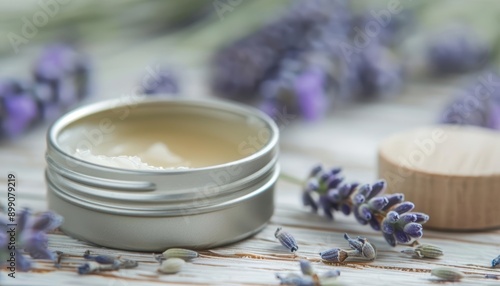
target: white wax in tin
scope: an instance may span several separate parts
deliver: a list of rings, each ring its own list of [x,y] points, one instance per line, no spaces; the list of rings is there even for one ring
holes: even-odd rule
[[[170,151],[166,145],[162,143],[155,143],[149,147],[146,151],[140,153],[136,156],[129,156],[125,155],[111,156],[95,154],[88,150],[83,150],[77,149],[73,155],[75,157],[85,161],[100,165],[119,168],[142,170],[155,170],[178,169],[188,169],[190,165],[190,162],[177,155]],[[162,166],[153,166],[144,162],[151,158],[161,158]],[[125,146],[117,145],[113,153],[119,152]]]

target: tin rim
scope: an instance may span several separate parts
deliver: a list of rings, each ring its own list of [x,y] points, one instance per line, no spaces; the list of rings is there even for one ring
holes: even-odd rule
[[[141,170],[118,168],[95,164],[78,158],[66,152],[59,146],[57,138],[61,131],[70,124],[78,120],[96,113],[108,111],[117,108],[127,106],[127,103],[118,104],[116,99],[102,101],[83,106],[75,109],[67,113],[55,121],[50,127],[47,133],[47,146],[63,156],[75,161],[80,165],[106,169],[112,171],[123,173],[142,173],[146,174],[155,173],[159,174],[166,173],[174,173],[178,174],[208,171],[224,168],[254,160],[267,153],[272,151],[278,145],[279,133],[279,129],[274,121],[268,115],[257,109],[249,106],[244,106],[219,100],[180,99],[162,99],[148,98],[143,100],[137,104],[152,104],[156,103],[167,104],[190,105],[193,107],[206,107],[235,114],[255,117],[263,121],[271,131],[271,136],[266,144],[256,152],[250,155],[234,161],[204,167],[185,169],[151,170]]]

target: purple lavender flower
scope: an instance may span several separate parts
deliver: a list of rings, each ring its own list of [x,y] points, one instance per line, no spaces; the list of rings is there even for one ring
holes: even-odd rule
[[[179,85],[178,78],[174,72],[166,67],[162,67],[153,73],[144,76],[141,83],[142,91],[145,94],[153,95],[158,94],[168,94],[173,95],[179,93]]]
[[[70,106],[80,99],[86,96],[90,90],[90,62],[87,57],[79,53],[71,46],[64,44],[55,44],[45,48],[42,54],[35,63],[33,70],[34,77],[37,83],[44,83],[49,85],[52,89],[53,96],[51,102],[42,102],[42,104],[47,103],[52,103],[56,102],[60,105],[66,107]]]
[[[441,123],[478,126],[498,130],[500,130],[500,89],[495,86],[490,87],[485,91],[489,94],[477,94],[477,81],[469,84],[445,107],[439,120]],[[494,82],[500,81],[500,76],[494,73],[491,73],[487,75]]]
[[[295,92],[297,96],[298,103],[302,116],[307,120],[315,120],[321,118],[325,115],[329,105],[326,93],[326,75],[321,69],[311,69],[305,71],[296,78],[295,83]]]
[[[38,115],[38,110],[37,105],[33,97],[26,93],[12,94],[0,94],[0,100],[3,111],[1,123],[1,134],[6,137],[14,137],[26,131],[34,122]]]
[[[21,250],[26,251],[32,258],[39,259],[54,259],[54,255],[47,247],[48,239],[46,232],[51,231],[58,227],[62,222],[62,217],[50,211],[33,216],[28,209],[22,209],[17,216],[15,231],[17,236],[17,248],[15,251],[18,269],[21,271],[28,271],[31,267],[31,262],[22,254]],[[0,257],[3,258],[11,251],[7,247],[6,240],[1,238],[0,239]],[[0,218],[0,233],[7,233],[10,229],[5,219]],[[2,263],[6,260],[5,259],[1,259]]]
[[[463,29],[453,28],[445,31],[434,37],[429,44],[427,52],[428,61],[433,71],[438,74],[449,74],[466,72],[476,70],[482,67],[487,63],[490,56],[490,51],[486,44],[468,29]]]

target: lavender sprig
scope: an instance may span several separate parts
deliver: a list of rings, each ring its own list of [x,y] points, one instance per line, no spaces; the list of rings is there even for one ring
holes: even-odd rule
[[[352,213],[359,223],[365,225],[370,225],[374,230],[381,231],[389,245],[394,246],[399,243],[406,244],[414,240],[421,238],[423,234],[423,229],[422,224],[428,221],[429,216],[423,213],[416,212],[412,212],[415,206],[412,202],[404,201],[404,195],[399,193],[393,194],[381,195],[386,188],[386,182],[381,180],[373,184],[367,184],[359,185],[356,183],[345,183],[340,168],[325,169],[321,166],[316,166],[312,170],[304,186],[304,190],[302,195],[303,205],[311,207],[315,213],[321,208],[324,215],[330,219],[334,218],[333,211],[340,211],[347,215]]]

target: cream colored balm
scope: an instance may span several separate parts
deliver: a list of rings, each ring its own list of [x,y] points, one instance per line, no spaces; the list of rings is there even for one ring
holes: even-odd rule
[[[226,115],[219,117],[213,115],[171,113],[167,111],[162,114],[153,116],[146,113],[141,113],[122,119],[118,117],[93,115],[92,117],[77,121],[63,130],[59,136],[59,140],[65,151],[78,159],[100,165],[117,168],[141,170],[164,170],[198,168],[222,164],[235,161],[254,154],[259,148],[267,143],[269,131],[258,122],[237,117],[231,118]]]

